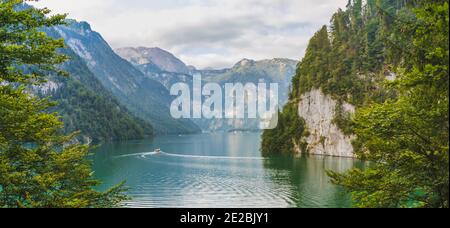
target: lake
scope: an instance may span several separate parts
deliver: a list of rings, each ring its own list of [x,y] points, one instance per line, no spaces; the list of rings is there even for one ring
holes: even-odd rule
[[[240,208],[258,207],[269,208],[304,207],[310,208],[345,207],[351,207],[350,197],[340,188],[331,184],[325,170],[344,171],[358,164],[356,160],[345,158],[314,156],[295,158],[262,158],[260,152],[260,133],[212,133],[207,134],[157,137],[151,140],[147,140],[107,143],[96,149],[94,157],[94,168],[96,177],[103,181],[102,190],[126,179],[126,186],[130,188],[128,192],[132,199],[124,204],[125,207],[138,208],[142,207],[159,208],[187,207]],[[158,154],[153,152],[156,148],[161,148],[162,152]]]

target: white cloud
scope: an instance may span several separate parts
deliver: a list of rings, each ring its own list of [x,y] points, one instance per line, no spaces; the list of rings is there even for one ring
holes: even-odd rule
[[[312,34],[323,25],[328,23],[333,13],[340,7],[344,7],[348,0],[182,0],[129,0],[125,1],[113,0],[42,0],[34,5],[45,6],[59,13],[70,13],[68,17],[89,22],[94,30],[99,31],[114,48],[129,46],[145,46],[150,47],[157,46],[172,52],[188,64],[200,67],[228,67],[243,58],[260,59],[279,57],[298,59],[302,57],[308,41]]]

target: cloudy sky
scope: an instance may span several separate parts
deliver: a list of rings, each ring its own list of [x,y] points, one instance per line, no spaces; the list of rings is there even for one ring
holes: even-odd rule
[[[68,13],[70,18],[89,22],[94,30],[100,32],[113,48],[132,46],[159,47],[172,52],[189,65],[193,65],[199,68],[211,67],[216,68],[229,67],[243,58],[248,58],[257,60],[278,57],[300,59],[303,55],[309,38],[324,24],[328,24],[331,16],[337,9],[345,7],[348,0],[62,0],[42,0],[34,5],[47,7],[58,13]]]

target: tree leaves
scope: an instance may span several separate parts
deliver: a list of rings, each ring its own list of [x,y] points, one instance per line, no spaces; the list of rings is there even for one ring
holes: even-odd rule
[[[449,179],[448,91],[449,87],[448,72],[448,3],[435,3],[427,2],[411,9],[416,13],[417,21],[414,26],[415,32],[409,37],[400,38],[410,40],[414,48],[408,51],[416,54],[415,58],[404,58],[398,69],[399,77],[393,85],[399,92],[399,97],[385,102],[361,109],[355,119],[356,131],[358,138],[355,143],[359,157],[372,161],[376,165],[366,170],[354,170],[344,174],[331,173],[334,183],[345,186],[352,192],[357,206],[364,207],[448,207]],[[446,30],[441,26],[447,22]],[[397,28],[392,26],[394,33]]]
[[[47,112],[54,104],[47,99],[41,99],[29,93],[26,88],[34,84],[38,84],[46,80],[49,75],[61,73],[57,65],[67,60],[64,55],[58,54],[57,50],[63,47],[63,40],[54,40],[39,30],[44,26],[52,26],[62,24],[65,15],[48,16],[49,10],[31,8],[19,9],[24,1],[14,0],[0,2],[0,176],[0,207],[112,207],[119,206],[122,200],[127,198],[123,193],[125,189],[120,184],[104,193],[92,189],[100,183],[93,178],[89,156],[89,146],[76,143],[75,134],[67,135],[61,135],[63,124],[55,113]]]

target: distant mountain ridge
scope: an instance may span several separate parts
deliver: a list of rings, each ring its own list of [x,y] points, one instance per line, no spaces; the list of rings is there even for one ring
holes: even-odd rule
[[[220,84],[224,88],[225,83],[252,83],[256,84],[262,82],[267,84],[272,83],[277,83],[279,88],[278,99],[279,107],[282,107],[288,101],[291,82],[292,78],[295,74],[295,71],[298,61],[287,59],[279,59],[258,60],[244,59],[235,64],[232,68],[227,69],[196,71],[202,75],[205,82],[215,82]],[[210,131],[232,131],[236,130],[243,131],[251,131],[260,130],[260,119],[218,119],[194,121],[204,129]]]
[[[192,87],[193,74],[200,74],[204,83],[211,82],[219,83],[223,88],[226,83],[258,83],[262,81],[268,83],[278,83],[279,87],[279,101],[280,107],[286,103],[288,99],[289,89],[292,78],[295,74],[295,71],[298,61],[289,59],[277,58],[273,59],[259,60],[243,59],[235,64],[232,68],[228,68],[216,70],[214,69],[198,70],[193,66],[188,67],[188,72],[178,70],[178,72],[163,70],[161,70],[165,67],[154,62],[149,58],[142,57],[147,56],[149,52],[157,51],[173,58],[170,62],[177,62],[182,61],[168,52],[158,48],[141,48],[123,48],[115,50],[117,54],[131,63],[138,69],[148,77],[161,83],[168,89],[174,84],[180,82],[186,83]],[[255,131],[259,129],[259,120],[249,119],[214,119],[210,120],[202,119],[194,119],[194,123],[201,127],[203,131],[220,131],[243,130]],[[186,64],[181,62],[178,66],[186,66]]]
[[[70,133],[80,131],[80,137],[77,138],[83,142],[138,139],[153,136],[153,129],[150,124],[132,115],[125,106],[120,103],[95,77],[82,58],[77,55],[72,49],[68,48],[59,51],[63,54],[70,57],[70,60],[61,65],[61,69],[70,73],[70,77],[50,76],[45,84],[33,87],[31,92],[42,97],[50,97],[52,101],[56,101],[57,105],[49,110],[52,112],[58,112],[58,114],[64,122],[64,129],[66,133]],[[59,38],[59,34],[52,27],[45,31],[50,36]]]
[[[141,47],[133,48],[128,47],[126,48],[120,48],[115,50],[116,53],[134,65],[145,65],[150,63],[154,66],[157,66],[160,70],[168,72],[185,74],[189,74],[191,70],[188,66],[179,59],[169,52],[162,49],[156,47],[152,48]]]
[[[171,117],[169,108],[174,97],[170,95],[169,90],[174,83],[183,82],[192,85],[192,74],[202,74],[204,82],[215,82],[220,84],[240,82],[245,83],[249,82],[256,83],[263,81],[267,83],[276,83],[280,84],[279,104],[284,104],[287,100],[287,96],[291,79],[294,74],[297,61],[288,59],[273,59],[256,61],[248,59],[244,59],[235,64],[232,68],[217,70],[198,70],[193,66],[188,66],[174,55],[159,48],[122,48],[114,52],[100,34],[92,30],[88,23],[69,20],[69,25],[52,28],[55,38],[63,37],[70,50],[84,62],[86,68],[100,83],[125,109],[142,120],[150,123],[155,134],[182,134],[203,131],[258,130],[258,120],[233,120],[223,119],[203,120],[175,119]],[[71,67],[69,73],[76,73],[76,67]],[[82,84],[88,82],[81,80]],[[52,89],[51,84],[48,89]]]
[[[150,123],[153,127],[156,134],[179,134],[200,132],[200,129],[192,122],[185,119],[179,120],[171,117],[169,107],[172,98],[169,92],[161,83],[146,76],[131,64],[117,55],[99,33],[93,31],[88,23],[69,20],[68,25],[55,27],[54,29],[59,36],[64,39],[68,47],[81,57],[95,77],[100,81],[102,85],[136,116]]]

